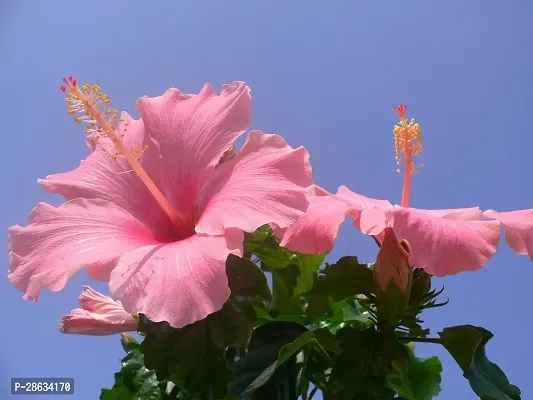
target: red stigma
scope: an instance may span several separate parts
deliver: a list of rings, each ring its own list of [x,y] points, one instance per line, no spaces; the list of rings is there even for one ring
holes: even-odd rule
[[[62,92],[65,92],[70,88],[76,87],[77,85],[77,80],[72,76],[70,76],[67,78],[64,77],[62,80],[66,85],[66,86],[63,85],[59,87]]]
[[[405,119],[406,115],[407,105],[403,104],[401,104],[397,107],[393,107],[393,109],[396,113],[400,119]]]

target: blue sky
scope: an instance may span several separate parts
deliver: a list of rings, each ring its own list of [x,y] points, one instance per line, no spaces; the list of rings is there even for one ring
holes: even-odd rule
[[[3,185],[0,224],[5,230],[13,224],[25,225],[28,214],[39,200],[58,205],[62,199],[42,192],[35,179],[75,168],[87,154],[82,131],[66,114],[63,97],[58,88],[64,75],[75,75],[80,81],[99,84],[112,99],[115,107],[139,116],[133,107],[138,96],[157,96],[170,86],[195,94],[206,81],[219,88],[222,83],[243,79],[251,86],[253,98],[253,128],[283,135],[292,146],[304,145],[310,152],[316,183],[333,192],[341,183],[360,193],[399,202],[402,180],[396,173],[392,133],[396,118],[391,108],[400,103],[409,104],[409,114],[421,122],[425,151],[418,161],[426,165],[413,181],[411,206],[423,208],[449,208],[474,206],[501,211],[533,207],[533,183],[530,177],[533,143],[530,118],[533,101],[533,61],[531,50],[533,3],[523,0],[510,2],[449,0],[444,2],[416,1],[237,1],[151,2],[114,1],[74,2],[61,0],[25,3],[13,0],[0,2],[0,103]],[[76,307],[82,285],[90,282],[85,272],[80,272],[58,294],[44,291],[38,303],[27,302],[5,279],[0,280],[0,296],[4,320],[0,335],[0,397],[9,396],[9,377],[68,376],[76,378],[76,399],[97,399],[101,387],[110,387],[123,355],[118,336],[104,337],[67,336],[57,331],[61,315]],[[523,399],[533,398],[530,363],[533,354],[530,311],[533,265],[527,257],[514,254],[502,240],[498,253],[481,272],[461,274],[435,282],[445,285],[449,306],[426,313],[426,322],[435,332],[446,326],[468,323],[485,327],[496,335],[487,348],[490,356],[523,391]],[[436,345],[417,346],[419,356],[440,355],[444,366],[442,399],[459,400],[475,398],[452,358]],[[332,258],[350,254],[372,262],[376,252],[374,242],[344,223]],[[1,265],[7,276],[7,242],[0,241]],[[106,292],[106,285],[97,283],[92,286]]]

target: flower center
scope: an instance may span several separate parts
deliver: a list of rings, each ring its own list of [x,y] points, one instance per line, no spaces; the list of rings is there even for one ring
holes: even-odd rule
[[[118,111],[108,105],[112,100],[101,92],[101,88],[97,85],[86,85],[79,87],[76,79],[72,77],[62,79],[65,84],[60,87],[61,91],[68,92],[66,99],[68,112],[69,115],[82,114],[81,116],[74,118],[75,122],[89,124],[85,129],[85,134],[92,134],[91,138],[96,145],[100,144],[99,139],[106,136],[112,141],[116,150],[113,154],[102,146],[103,151],[115,159],[120,155],[124,157],[132,168],[167,215],[175,228],[183,227],[183,220],[162,193],[140,164],[138,159],[146,149],[134,148],[133,152],[125,146],[122,140],[128,124],[118,117]],[[118,134],[118,128],[120,124],[124,124],[123,134]]]
[[[403,186],[401,204],[402,207],[409,207],[411,179],[412,175],[418,172],[418,168],[424,165],[416,165],[413,160],[414,156],[421,154],[423,151],[422,141],[420,135],[420,125],[413,119],[407,123],[406,116],[407,105],[403,104],[393,108],[400,119],[399,123],[395,125],[393,133],[394,135],[396,154],[396,160],[398,167],[397,172],[403,175],[404,179]]]

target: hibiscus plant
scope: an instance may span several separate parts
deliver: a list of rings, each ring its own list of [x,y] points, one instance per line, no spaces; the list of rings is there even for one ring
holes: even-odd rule
[[[485,347],[492,335],[487,329],[471,325],[451,326],[433,335],[420,318],[425,309],[446,306],[431,278],[481,269],[496,252],[502,227],[507,242],[515,252],[533,257],[533,210],[502,212],[472,208],[432,210],[409,208],[411,179],[419,167],[413,159],[423,151],[419,124],[406,118],[406,105],[394,108],[400,120],[393,130],[398,168],[404,182],[400,205],[360,195],[341,185],[335,195],[314,184],[308,152],[303,147],[293,148],[279,135],[250,131],[239,151],[235,144],[251,123],[251,94],[244,81],[223,85],[220,95],[208,84],[197,94],[186,94],[171,88],[159,97],[138,99],[139,120],[110,107],[111,101],[97,85],[81,85],[71,76],[60,89],[66,93],[68,113],[85,126],[90,154],[72,171],[52,175],[38,181],[46,191],[62,195],[67,200],[57,208],[41,202],[31,211],[27,225],[9,227],[9,280],[29,300],[37,301],[41,289],[60,291],[75,272],[84,267],[92,279],[109,282],[109,297],[85,285],[79,300],[81,306],[62,317],[60,331],[69,334],[102,335],[119,334],[126,353],[112,389],[102,389],[100,399],[278,399],[282,400],[319,398],[342,400],[431,399],[440,392],[442,365],[437,357],[422,359],[415,356],[414,343],[433,343],[448,350],[477,397],[487,400],[521,400],[520,390],[510,383],[503,371],[486,357]],[[374,239],[376,258],[368,264],[351,255],[325,262],[345,218],[350,217],[355,228]],[[137,339],[127,332],[138,332]]]

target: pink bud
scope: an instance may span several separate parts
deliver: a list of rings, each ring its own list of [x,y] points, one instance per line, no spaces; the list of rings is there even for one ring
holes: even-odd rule
[[[388,285],[392,279],[404,294],[407,290],[411,266],[410,267],[409,253],[398,240],[392,228],[386,228],[381,236],[382,240],[381,246],[377,256],[377,259],[374,267],[376,280],[379,288],[384,293]],[[408,248],[408,244],[405,240],[404,242]]]
[[[107,335],[129,331],[136,331],[137,323],[133,316],[125,311],[120,302],[116,301],[111,298],[100,293],[88,286],[84,286],[79,301],[81,308],[75,309],[63,317],[60,322],[60,331],[63,333],[74,334],[97,335]]]

